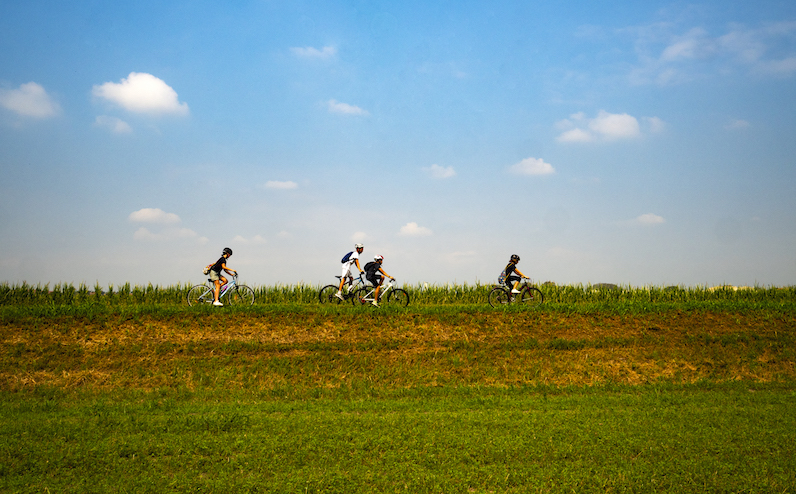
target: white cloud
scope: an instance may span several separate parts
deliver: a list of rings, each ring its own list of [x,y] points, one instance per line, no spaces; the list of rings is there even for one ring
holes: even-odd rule
[[[351,240],[355,242],[356,243],[361,243],[368,239],[367,233],[359,231],[357,232],[356,232],[351,236]]]
[[[748,121],[740,119],[734,119],[725,124],[725,129],[730,130],[738,130],[745,129],[751,126]]]
[[[565,119],[556,123],[555,127],[563,131],[557,138],[557,142],[570,143],[603,142],[635,138],[642,135],[638,119],[626,113],[614,114],[601,110],[595,118],[588,118],[581,112],[571,115],[569,119]],[[642,117],[650,132],[661,132],[666,124],[659,117]]]
[[[687,28],[679,33],[674,31],[679,28],[676,23],[659,23],[626,30],[635,34],[635,49],[640,61],[630,73],[632,83],[666,85],[679,84],[707,77],[732,75],[740,69],[752,73],[771,76],[786,77],[796,74],[796,56],[793,52],[792,40],[796,31],[796,21],[781,21],[752,28],[739,24],[731,24],[725,33],[713,36],[701,28]]]
[[[437,179],[441,179],[450,178],[456,175],[456,173],[452,166],[444,167],[437,164],[430,165],[432,166],[422,169],[433,178]]]
[[[296,189],[298,186],[298,184],[292,181],[267,181],[264,187],[267,189],[272,189],[285,190]]]
[[[111,132],[117,134],[124,134],[131,133],[132,129],[128,123],[116,117],[102,115],[96,117],[94,126],[105,128]]]
[[[513,165],[509,169],[509,171],[514,174],[535,176],[536,175],[546,175],[555,173],[553,166],[539,158],[529,157]]]
[[[333,99],[332,99],[327,102],[328,110],[332,113],[344,114],[349,115],[355,115],[366,116],[370,114],[367,111],[357,106],[351,105],[344,103],[339,102]]]
[[[181,221],[178,215],[171,213],[167,213],[158,208],[144,208],[129,214],[129,220],[134,222],[164,224],[176,224]]]
[[[187,103],[179,102],[178,94],[162,80],[150,74],[131,72],[126,79],[122,79],[119,83],[107,82],[101,85],[93,86],[92,94],[96,97],[101,98],[116,104],[129,111],[137,113],[186,115],[190,112]]]
[[[252,244],[259,245],[267,243],[266,239],[260,235],[256,235],[250,239],[248,239],[240,235],[236,235],[232,241],[235,243]]]
[[[634,222],[641,225],[653,225],[665,223],[665,219],[663,217],[650,213],[646,213],[648,214],[643,214],[637,217]]]
[[[400,228],[399,235],[404,236],[427,236],[432,235],[432,231],[428,228],[419,226],[416,222],[410,222]]]
[[[20,85],[19,89],[4,89],[0,88],[0,106],[1,106],[22,116],[37,118],[46,118],[54,116],[60,113],[60,106],[50,97],[42,86],[34,82],[30,82]]]
[[[328,59],[334,57],[337,52],[336,48],[331,46],[325,46],[319,50],[319,49],[312,47],[294,47],[290,49],[293,54],[301,58],[322,59]]]

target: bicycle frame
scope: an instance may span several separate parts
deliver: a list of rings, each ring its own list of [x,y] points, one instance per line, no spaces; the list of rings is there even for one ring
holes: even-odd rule
[[[396,283],[394,279],[393,279],[381,285],[381,289],[379,295],[379,301],[392,289],[393,289]],[[361,299],[364,301],[376,301],[372,297],[376,290],[377,286],[372,286],[371,290]]]

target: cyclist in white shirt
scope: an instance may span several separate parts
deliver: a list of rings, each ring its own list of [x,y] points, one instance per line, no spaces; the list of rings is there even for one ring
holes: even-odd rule
[[[342,263],[342,274],[338,292],[334,295],[343,301],[342,291],[346,278],[350,278],[353,283],[353,278],[351,272],[352,265],[356,265],[357,269],[359,270],[360,276],[364,273],[360,267],[359,260],[359,255],[363,252],[364,248],[363,244],[357,243],[355,246],[355,250],[347,255],[348,259]]]

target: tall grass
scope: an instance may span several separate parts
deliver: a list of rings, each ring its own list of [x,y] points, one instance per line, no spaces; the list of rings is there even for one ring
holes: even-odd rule
[[[796,302],[796,286],[782,287],[755,287],[738,289],[734,287],[692,287],[676,286],[664,287],[652,286],[634,287],[630,286],[562,285],[545,284],[540,286],[547,305],[656,304],[723,303]],[[111,285],[102,287],[98,284],[90,288],[84,284],[75,285],[65,283],[38,285],[1,283],[0,288],[0,305],[81,305],[85,304],[126,305],[156,304],[161,305],[185,305],[189,284],[178,284],[164,287],[150,284],[145,286],[125,284],[118,286]],[[488,293],[494,285],[477,282],[473,284],[426,284],[406,285],[402,287],[409,293],[412,305],[474,305],[487,304]],[[286,285],[281,284],[273,286],[253,286],[255,293],[255,304],[317,304],[320,286],[307,284]]]

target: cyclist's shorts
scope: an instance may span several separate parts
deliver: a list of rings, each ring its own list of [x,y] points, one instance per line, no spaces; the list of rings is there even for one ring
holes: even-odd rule
[[[210,281],[219,281],[220,279],[220,273],[213,271],[215,270],[210,270],[208,274],[208,277]]]
[[[371,277],[367,277],[368,281],[375,286],[380,285],[382,281],[383,277],[379,275]]]

